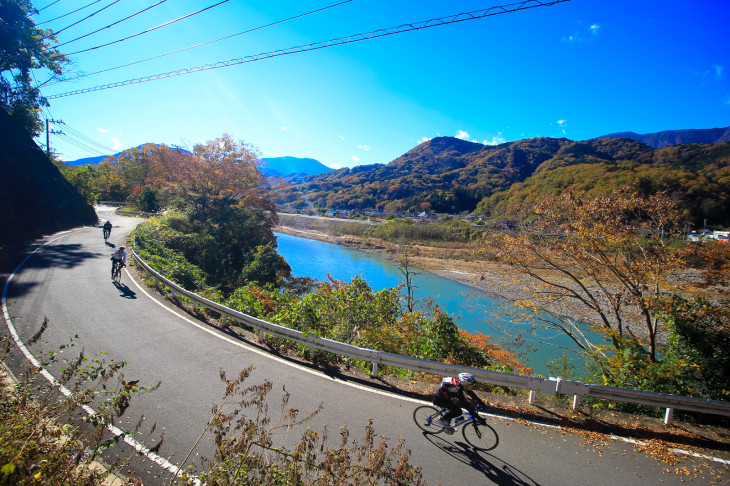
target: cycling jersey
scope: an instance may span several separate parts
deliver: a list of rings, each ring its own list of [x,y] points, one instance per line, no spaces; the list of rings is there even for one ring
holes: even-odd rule
[[[432,402],[437,406],[449,409],[448,413],[444,415],[443,419],[448,420],[462,414],[462,408],[466,409],[474,416],[478,416],[475,406],[470,403],[467,399],[467,394],[476,404],[480,404],[486,406],[482,400],[472,390],[468,390],[463,387],[457,378],[446,377],[442,381],[435,389]]]
[[[120,249],[112,253],[112,259],[119,262],[119,260],[122,264],[126,264],[126,257],[127,255],[125,251]]]

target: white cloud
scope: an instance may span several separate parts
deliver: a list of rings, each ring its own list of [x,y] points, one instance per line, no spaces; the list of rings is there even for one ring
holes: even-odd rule
[[[366,151],[370,149],[370,146],[366,145],[358,145],[358,147],[359,149],[364,150]]]
[[[338,135],[338,137],[340,140],[344,140],[345,139],[344,136],[340,135]]]
[[[557,123],[562,126],[566,124],[566,120],[562,119],[560,120],[558,120]]]
[[[565,37],[562,37],[561,41],[571,43],[579,43],[583,42],[587,40],[584,36],[584,29],[586,29],[582,22],[578,22],[579,26],[578,30]],[[588,34],[594,36],[598,36],[602,28],[599,24],[591,24],[587,29]]]
[[[467,132],[463,130],[458,130],[456,136],[454,137],[463,140],[469,140],[470,136],[469,136],[468,132]]]
[[[722,77],[722,74],[724,70],[724,66],[713,64],[713,69],[714,67],[716,77],[718,78]]]
[[[118,149],[122,147],[123,145],[119,140],[119,139],[112,137],[111,139],[113,143],[113,149],[117,150]]]
[[[501,135],[501,134],[494,137],[490,140],[484,140],[481,144],[486,145],[494,146],[502,144],[506,142],[506,138],[505,140]]]
[[[419,144],[423,143],[432,139],[429,137],[424,137],[420,139],[416,142]]]
[[[563,119],[559,120],[558,119],[557,123],[561,128],[561,133],[562,131],[563,135],[566,135],[567,133],[565,129],[567,125],[567,121]]]
[[[356,163],[359,163],[360,162],[360,158],[356,156],[352,156],[352,160]]]
[[[101,128],[97,128],[97,132],[98,131],[103,134],[105,134],[109,132],[108,130]]]
[[[282,126],[281,129],[281,131],[287,131],[287,128],[284,126]]]

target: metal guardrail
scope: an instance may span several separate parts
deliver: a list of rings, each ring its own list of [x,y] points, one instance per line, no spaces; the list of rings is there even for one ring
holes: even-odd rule
[[[573,395],[573,409],[578,410],[581,396],[617,401],[641,404],[666,409],[665,424],[671,423],[674,409],[717,415],[730,416],[730,402],[694,398],[676,395],[619,388],[558,379],[543,379],[460,366],[393,354],[359,347],[304,333],[258,319],[200,296],[183,288],[169,280],[153,269],[133,249],[132,254],[141,267],[154,278],[172,289],[173,293],[179,293],[192,300],[195,306],[201,306],[220,313],[225,324],[228,318],[258,330],[260,335],[267,334],[308,346],[312,359],[316,349],[372,363],[371,377],[377,377],[380,364],[438,375],[454,376],[461,372],[470,372],[481,382],[521,389],[530,390],[529,404],[534,404],[536,392],[553,395]]]

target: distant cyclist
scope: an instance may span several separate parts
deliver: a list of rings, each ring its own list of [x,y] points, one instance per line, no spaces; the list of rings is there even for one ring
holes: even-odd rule
[[[111,232],[112,226],[113,225],[109,222],[111,221],[106,221],[103,226],[103,235],[105,242],[109,237]]]
[[[122,267],[126,266],[126,259],[127,255],[124,247],[120,247],[120,248],[113,252],[111,256],[112,263],[112,267],[111,274],[113,280],[117,267]]]
[[[476,381],[475,377],[469,373],[459,373],[458,378],[450,377],[443,378],[442,383],[435,388],[433,396],[433,405],[450,410],[439,419],[441,425],[447,429],[451,429],[451,419],[458,417],[462,414],[462,408],[467,409],[477,422],[483,423],[483,419],[479,417],[476,408],[479,405],[486,408],[486,405],[473,391]]]

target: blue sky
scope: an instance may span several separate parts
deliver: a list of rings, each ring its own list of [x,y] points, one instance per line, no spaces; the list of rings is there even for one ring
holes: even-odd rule
[[[314,158],[333,168],[390,162],[428,138],[451,135],[489,145],[539,136],[583,140],[618,131],[646,133],[672,129],[725,127],[730,125],[730,1],[574,0],[557,4],[199,72],[51,99],[46,116],[65,123],[52,125],[66,135],[51,135],[51,145],[66,160],[111,153],[149,142],[187,146],[216,138],[226,133],[257,148],[263,157],[293,156]],[[67,77],[136,64],[59,83],[44,83],[42,93],[50,96],[276,51],[507,4],[493,1],[367,0],[334,0],[230,0],[194,16],[108,46],[70,55]],[[61,52],[73,53],[122,39],[214,5],[222,0],[169,0],[124,22],[102,29],[161,0],[124,0],[58,34]],[[56,19],[94,0],[35,0],[35,21],[58,32],[115,0],[103,0],[79,12]],[[258,30],[145,62],[139,61],[253,29]],[[324,10],[264,28],[258,28],[318,10]],[[39,84],[47,80],[46,73],[37,72]]]

